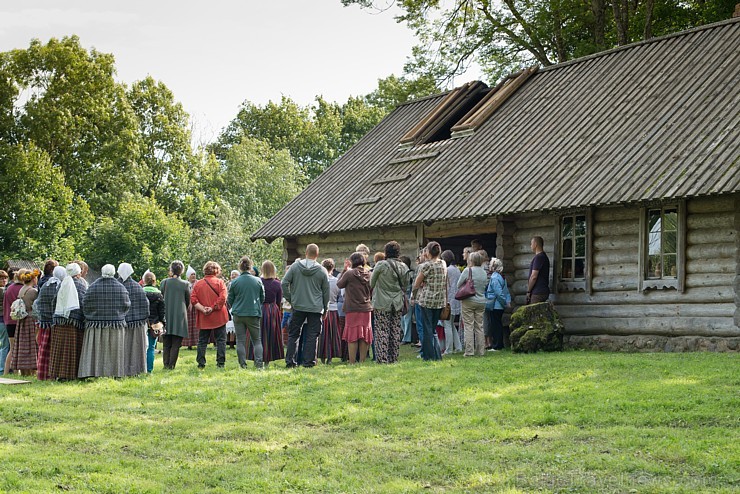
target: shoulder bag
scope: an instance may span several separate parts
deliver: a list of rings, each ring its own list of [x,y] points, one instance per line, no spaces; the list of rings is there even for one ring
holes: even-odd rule
[[[473,279],[472,278],[472,269],[468,267],[468,278],[465,282],[457,291],[455,295],[455,300],[463,300],[471,297],[477,294],[476,292]]]
[[[399,273],[395,266],[395,262],[387,261],[387,262],[391,267],[395,273],[399,283],[402,293],[402,302],[401,315],[407,315],[409,308],[409,302],[408,297],[406,293],[406,289],[403,285],[403,283]]]

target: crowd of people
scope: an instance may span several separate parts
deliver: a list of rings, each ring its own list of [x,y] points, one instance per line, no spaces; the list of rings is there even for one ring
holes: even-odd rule
[[[87,265],[79,260],[60,267],[55,260],[46,261],[43,271],[22,269],[10,274],[0,270],[1,317],[0,322],[0,374],[36,375],[39,380],[133,376],[154,371],[156,345],[161,341],[163,369],[175,369],[181,348],[197,346],[196,361],[199,369],[205,368],[208,343],[216,345],[216,367],[225,367],[227,341],[232,334],[239,365],[246,369],[250,359],[258,370],[283,358],[287,367],[314,367],[319,360],[326,365],[337,359],[352,364],[371,358],[379,364],[397,362],[402,344],[416,344],[421,359],[434,361],[461,350],[467,358],[504,348],[503,312],[512,304],[501,260],[489,257],[478,240],[464,249],[462,273],[451,250],[442,251],[439,242],[429,242],[416,259],[415,271],[409,257],[401,255],[399,244],[393,240],[371,258],[369,249],[361,243],[339,269],[332,258],[319,261],[319,246],[308,244],[304,257],[292,263],[280,281],[275,265],[267,259],[258,269],[247,255],[225,281],[219,263],[208,261],[199,280],[196,271],[179,260],[171,262],[168,277],[157,284],[156,276],[148,269],[138,282],[133,278],[134,267],[127,263],[102,266],[101,276],[89,284],[86,280]],[[534,236],[527,302],[548,299],[549,260],[542,250],[543,239]]]

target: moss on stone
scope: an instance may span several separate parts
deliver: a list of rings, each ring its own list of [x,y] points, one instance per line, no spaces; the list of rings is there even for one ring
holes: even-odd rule
[[[534,353],[541,350],[546,351],[561,351],[563,347],[563,325],[554,307],[551,302],[544,302],[521,307],[512,314],[510,325],[511,333],[510,338],[513,351],[519,353]]]

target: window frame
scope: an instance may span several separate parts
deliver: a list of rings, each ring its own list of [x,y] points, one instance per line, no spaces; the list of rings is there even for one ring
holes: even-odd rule
[[[680,293],[685,292],[686,260],[686,216],[685,201],[646,204],[640,208],[640,215],[638,275],[638,291],[675,289]],[[650,278],[648,271],[650,265],[649,240],[650,234],[648,216],[651,210],[661,210],[661,218],[667,209],[675,209],[677,214],[676,235],[676,278]]]
[[[553,267],[553,283],[557,293],[561,293],[582,291],[590,295],[593,293],[592,284],[593,262],[593,212],[592,208],[561,212],[555,225],[555,249]],[[585,266],[583,279],[561,279],[561,275],[563,258],[563,238],[562,231],[564,219],[569,217],[574,219],[578,216],[585,216],[586,227],[585,242]]]

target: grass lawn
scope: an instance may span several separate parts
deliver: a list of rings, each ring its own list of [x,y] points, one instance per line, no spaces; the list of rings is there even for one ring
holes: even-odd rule
[[[45,382],[0,387],[0,492],[8,492],[494,492],[687,492],[740,492],[740,357],[736,354],[623,354],[578,352],[526,355],[498,352],[479,358],[452,357],[436,363],[421,362],[410,347],[402,347],[402,362],[384,367],[370,362],[355,367],[339,364],[287,371],[279,361],[264,372],[238,369],[235,350],[228,350],[226,370],[215,369],[215,351],[209,347],[207,369],[197,370],[194,351],[182,350],[176,371],[163,372],[159,354],[153,375],[119,380],[103,379],[67,383]]]

